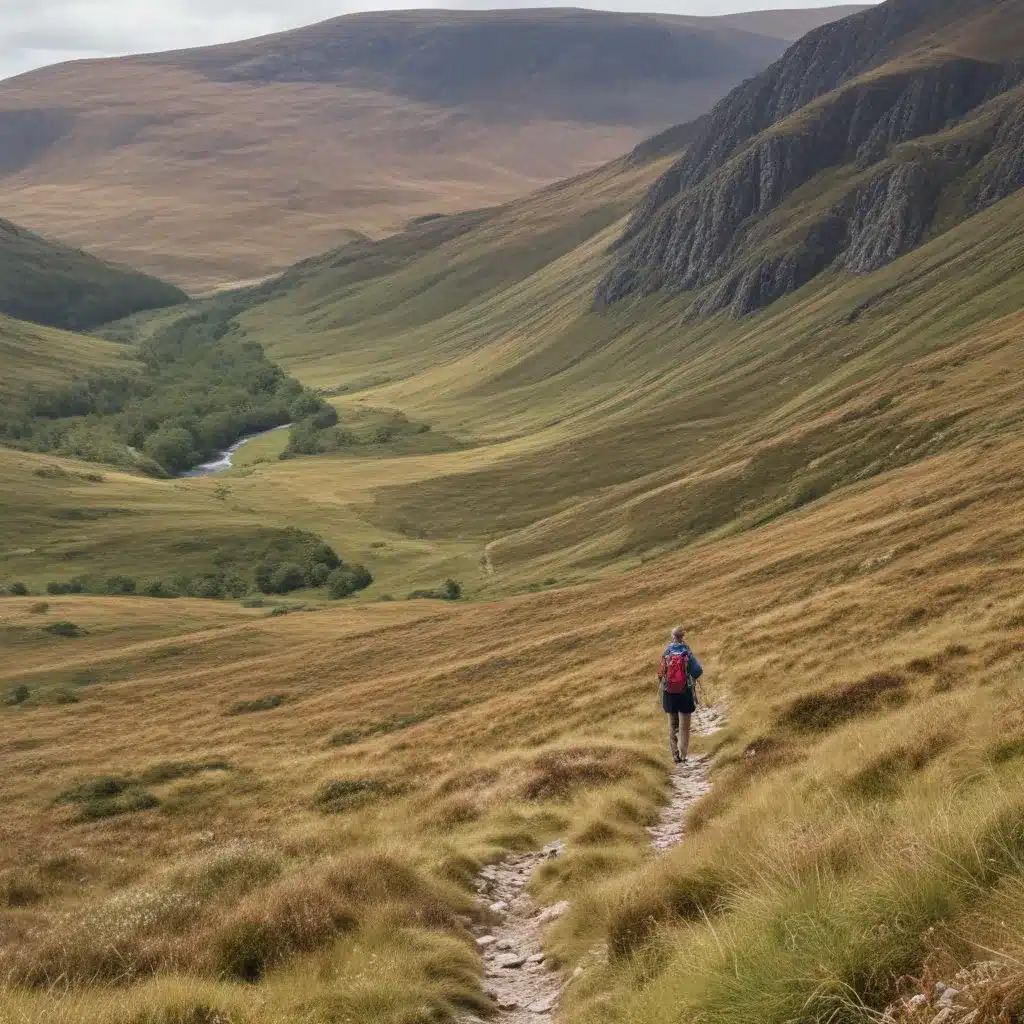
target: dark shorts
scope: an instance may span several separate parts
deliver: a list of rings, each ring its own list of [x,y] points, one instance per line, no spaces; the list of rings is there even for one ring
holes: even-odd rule
[[[696,705],[692,689],[684,693],[680,694],[673,694],[662,690],[662,701],[664,712],[669,713],[692,714],[696,711]]]

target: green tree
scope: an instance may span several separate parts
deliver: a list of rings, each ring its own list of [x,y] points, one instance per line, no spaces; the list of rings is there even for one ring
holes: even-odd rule
[[[191,433],[181,427],[165,426],[148,437],[144,447],[145,454],[151,458],[170,473],[176,474],[188,469],[193,463],[193,451],[194,445]]]

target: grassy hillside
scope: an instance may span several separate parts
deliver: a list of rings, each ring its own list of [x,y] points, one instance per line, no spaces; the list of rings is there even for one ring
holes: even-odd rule
[[[29,694],[0,713],[0,755],[9,784],[2,858],[4,961],[3,1013],[11,1020],[108,1023],[205,1015],[243,1024],[290,1021],[450,1019],[459,1008],[483,1009],[472,939],[460,914],[475,915],[467,882],[480,861],[564,836],[568,853],[544,868],[534,887],[543,904],[568,897],[573,910],[547,937],[553,963],[584,971],[566,993],[563,1020],[793,1020],[866,1021],[901,989],[900,977],[1018,953],[1020,857],[1020,522],[1019,440],[980,440],[751,531],[651,565],[616,582],[468,608],[394,604],[272,618],[222,605],[67,597],[34,612],[32,600],[6,599],[0,608],[13,660],[1,671],[6,685]],[[652,862],[644,826],[658,815],[667,767],[650,674],[667,624],[682,618],[709,668],[710,696],[729,707],[729,730],[706,743],[716,788],[694,811],[685,848]],[[417,672],[394,662],[395,635],[417,636]],[[1012,1007],[1023,991],[1013,960],[1005,960],[1001,1001]],[[44,628],[61,619],[80,625],[78,639],[54,639]]]
[[[42,238],[7,221],[0,220],[0,313],[13,318],[76,331],[86,330],[137,312],[184,302],[187,297],[179,289],[138,272],[105,263],[86,253]]]
[[[37,230],[201,291],[228,282],[252,281],[346,240],[399,230],[410,218],[487,206],[603,163],[657,130],[705,112],[735,85],[769,65],[786,47],[786,40],[713,19],[567,10],[360,13],[257,40],[182,52],[59,65],[0,83],[0,172],[8,215]]]
[[[683,321],[684,304],[652,300],[611,314],[591,308],[591,288],[604,269],[624,198],[659,169],[657,164],[639,168],[620,165],[470,221],[440,222],[377,245],[351,247],[304,265],[256,298],[237,322],[302,379],[331,393],[343,422],[369,407],[392,407],[464,443],[465,449],[387,459],[387,451],[317,457],[287,466],[259,463],[246,478],[256,488],[287,478],[294,491],[347,510],[363,525],[438,548],[468,542],[479,553],[473,588],[488,593],[620,569],[720,531],[743,529],[842,487],[955,445],[999,422],[1004,412],[960,414],[970,392],[956,374],[929,384],[942,354],[964,346],[982,388],[996,385],[1008,362],[974,362],[974,346],[988,344],[976,331],[1020,310],[1015,288],[1024,264],[1019,238],[1024,205],[1018,196],[969,221],[943,238],[872,276],[830,275],[769,312],[744,320]]]
[[[187,315],[241,346],[253,341],[336,409],[340,423],[299,432],[307,439],[354,435],[327,453],[280,460],[283,437],[264,439],[224,476],[156,481],[46,455],[0,450],[0,578],[39,590],[57,573],[197,574],[229,544],[295,526],[370,566],[376,582],[352,602],[241,603],[35,594],[0,598],[0,770],[7,781],[0,880],[0,1019],[26,1024],[397,1024],[516,1019],[487,996],[477,937],[499,919],[474,899],[480,866],[561,838],[566,852],[543,863],[530,884],[539,906],[569,905],[544,932],[545,966],[567,980],[557,1015],[562,1024],[941,1024],[1005,1024],[1024,1011],[1024,774],[1022,544],[1024,192],[949,220],[945,233],[862,274],[835,265],[750,317],[693,317],[692,295],[655,294],[603,308],[593,301],[636,202],[698,135],[678,133],[623,160],[495,209],[425,220],[384,241],[360,240],[294,267],[278,280],[190,306]],[[670,764],[653,674],[670,626],[681,622],[706,667],[704,699],[726,715],[724,730],[696,742],[713,787],[687,814],[683,846],[656,857],[649,833],[668,801]],[[144,347],[175,335],[177,312],[163,311],[114,325],[110,335]],[[464,583],[467,602],[400,600],[451,576]],[[955,981],[960,1001],[942,1017],[935,982]],[[788,207],[815,211],[813,194]]]
[[[65,385],[75,378],[95,372],[123,372],[137,367],[134,351],[123,345],[93,337],[61,331],[12,319],[0,314],[0,365],[4,369],[0,376],[0,395],[5,399],[22,396],[28,388],[50,388]]]

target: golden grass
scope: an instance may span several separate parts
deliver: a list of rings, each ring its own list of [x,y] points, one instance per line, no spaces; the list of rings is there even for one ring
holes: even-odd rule
[[[0,366],[4,367],[0,380],[0,396],[22,395],[27,387],[49,388],[62,385],[77,377],[86,376],[94,372],[129,371],[136,366],[130,349],[112,342],[19,321],[0,315]]]
[[[1011,766],[1024,638],[1019,597],[1021,481],[1010,467],[1023,449],[1015,442],[995,451],[979,445],[933,459],[754,531],[665,560],[606,584],[476,606],[360,605],[269,619],[215,603],[63,598],[56,612],[94,628],[117,625],[123,634],[58,642],[39,633],[27,599],[5,599],[0,612],[28,634],[17,656],[36,672],[91,668],[100,678],[77,689],[77,704],[11,708],[0,713],[0,749],[9,806],[2,870],[10,904],[2,917],[8,970],[22,977],[104,979],[128,963],[139,976],[195,978],[173,982],[239,1020],[299,1020],[305,1003],[297,994],[310,957],[329,951],[340,982],[365,942],[383,957],[404,933],[429,945],[450,933],[461,969],[435,976],[427,987],[436,1006],[472,997],[473,955],[458,915],[469,909],[460,889],[473,865],[504,848],[526,848],[561,833],[570,836],[570,852],[539,883],[546,894],[572,893],[576,912],[560,929],[556,949],[571,962],[606,933],[614,949],[648,948],[628,923],[644,905],[671,922],[684,906],[737,915],[733,943],[745,942],[744,915],[785,896],[810,871],[892,871],[920,820],[939,839],[975,829],[1021,796]],[[662,735],[650,675],[665,624],[684,619],[717,691],[728,694],[731,728],[714,743],[718,788],[685,850],[632,877],[660,791]],[[215,757],[232,767],[150,786],[161,806],[88,824],[55,797],[84,780],[110,774],[144,777],[162,763],[200,763]],[[569,1006],[570,1019],[600,1019],[609,991],[627,1015],[640,1012],[620,980],[640,967],[627,957],[596,973]],[[149,982],[115,997],[104,988],[63,996],[119,1022],[163,983]],[[379,1020],[400,1020],[417,996],[418,954],[406,985],[373,973]],[[899,708],[870,704],[852,684],[883,673],[898,677]],[[852,717],[809,732],[799,708],[853,700]],[[266,972],[259,1003],[242,1008],[224,976],[244,976]],[[229,715],[231,704],[274,692],[286,697],[276,711]],[[43,1019],[53,1006],[38,994],[4,996],[28,1020]],[[665,953],[655,974],[680,1000],[693,998]],[[986,793],[931,820],[950,786]],[[713,950],[697,932],[687,954],[714,975]],[[720,865],[726,843],[732,867],[692,888],[703,864]],[[241,850],[244,866],[213,870],[207,866]],[[658,987],[642,997],[645,1014],[660,1013]],[[137,923],[123,908],[163,908]],[[340,802],[323,796],[332,779],[343,783]],[[81,920],[83,938],[70,943],[67,923]],[[101,944],[98,921],[119,928]],[[758,839],[739,856],[737,835]],[[305,996],[327,1000],[321,980]]]

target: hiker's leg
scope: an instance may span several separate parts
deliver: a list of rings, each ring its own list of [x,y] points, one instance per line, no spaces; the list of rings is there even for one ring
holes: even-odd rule
[[[680,722],[680,715],[676,712],[668,712],[668,720],[669,742],[671,752],[674,758],[677,756],[678,746],[678,738]]]
[[[691,725],[692,715],[685,713],[682,717],[680,742],[679,751],[681,757],[685,760],[687,756],[691,733]]]

